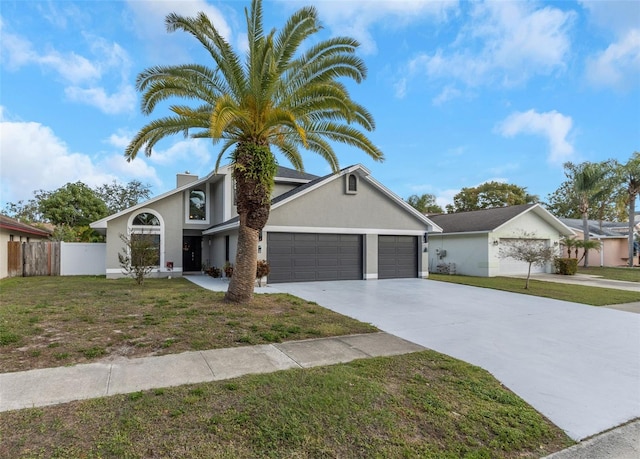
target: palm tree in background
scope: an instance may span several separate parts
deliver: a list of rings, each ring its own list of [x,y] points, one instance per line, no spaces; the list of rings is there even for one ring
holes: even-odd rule
[[[635,215],[635,205],[637,197],[640,195],[640,152],[635,152],[626,164],[620,166],[621,178],[625,199],[628,200],[628,266],[633,268],[634,250],[634,237]]]
[[[584,246],[589,247],[590,235],[589,231],[588,216],[590,207],[594,202],[598,202],[608,191],[603,185],[611,169],[603,163],[597,163],[585,162],[575,166],[569,163],[565,164],[565,168],[573,169],[572,185],[573,191],[578,199],[578,209],[582,217],[583,222]],[[584,266],[589,267],[589,251],[587,247],[584,256]]]
[[[150,115],[159,102],[175,97],[193,101],[194,105],[171,105],[172,115],[151,121],[138,132],[125,151],[126,159],[133,160],[142,148],[149,157],[156,143],[167,136],[182,134],[197,138],[210,138],[214,143],[223,142],[216,163],[216,170],[225,152],[231,148],[230,160],[236,185],[237,212],[240,220],[237,252],[233,275],[225,298],[229,301],[240,302],[249,300],[252,296],[256,272],[258,234],[268,221],[271,195],[277,166],[272,147],[276,147],[299,172],[303,170],[301,148],[323,156],[335,173],[339,170],[339,163],[330,142],[339,142],[359,148],[375,160],[383,161],[383,154],[358,127],[371,132],[374,128],[373,118],[365,108],[352,100],[346,88],[338,79],[345,77],[359,83],[367,76],[364,62],[355,55],[359,42],[347,37],[336,37],[316,42],[306,41],[321,30],[315,7],[304,7],[288,18],[281,30],[263,33],[262,0],[253,0],[250,11],[246,11],[248,48],[244,63],[203,12],[192,18],[170,13],[165,20],[168,32],[183,30],[199,41],[213,60],[213,67],[197,64],[151,67],[137,77],[137,89],[142,92],[142,113]]]

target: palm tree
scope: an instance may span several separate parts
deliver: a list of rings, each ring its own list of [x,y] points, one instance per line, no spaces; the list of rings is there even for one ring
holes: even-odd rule
[[[635,152],[626,164],[620,166],[622,181],[624,188],[625,199],[628,200],[628,266],[633,268],[634,248],[635,205],[636,200],[640,193],[640,152]]]
[[[276,147],[297,170],[304,170],[300,149],[306,149],[323,157],[337,173],[339,164],[330,142],[339,142],[359,148],[376,160],[383,161],[383,154],[355,124],[367,131],[374,130],[374,119],[365,108],[352,100],[346,88],[338,79],[344,77],[360,82],[366,77],[366,66],[355,54],[359,42],[346,36],[302,44],[321,29],[315,8],[306,6],[291,15],[280,31],[263,32],[262,0],[253,0],[250,11],[246,11],[248,48],[244,63],[203,12],[192,18],[170,13],[165,20],[168,32],[182,30],[196,38],[213,59],[213,68],[198,64],[152,67],[142,72],[137,79],[137,89],[142,92],[142,112],[150,115],[159,102],[174,97],[196,101],[198,106],[174,105],[170,108],[173,114],[150,122],[139,131],[125,151],[126,159],[133,160],[142,147],[148,157],[154,146],[161,138],[180,133],[196,138],[210,138],[215,143],[223,141],[216,163],[216,170],[224,153],[233,146],[230,158],[236,187],[237,209],[240,219],[237,252],[233,275],[225,299],[235,302],[248,301],[252,296],[256,270],[258,234],[268,220],[270,209],[270,198],[277,166],[271,147]]]
[[[571,163],[565,164],[565,168],[574,170],[572,181],[572,187],[578,199],[578,209],[582,217],[583,223],[584,244],[589,246],[590,237],[588,220],[589,210],[592,203],[602,199],[607,192],[606,188],[601,187],[611,169],[603,163],[596,163],[584,162],[574,167]],[[589,254],[587,248],[584,257],[584,266],[589,267]]]

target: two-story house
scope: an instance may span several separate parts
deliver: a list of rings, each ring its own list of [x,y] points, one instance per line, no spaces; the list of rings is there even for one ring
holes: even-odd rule
[[[271,268],[269,283],[323,280],[396,278],[401,277],[426,277],[428,272],[427,233],[442,231],[439,227],[373,178],[368,170],[360,164],[321,177],[279,166],[275,180],[270,217],[260,236],[257,259],[267,259]],[[234,263],[239,222],[234,202],[234,185],[230,166],[224,166],[202,178],[186,173],[177,175],[177,188],[118,213],[92,223],[91,227],[107,235],[106,274],[110,279],[123,276],[117,254],[126,248],[120,235],[144,234],[153,240],[158,262],[152,275],[160,277],[198,271],[211,266],[222,267],[226,262]]]

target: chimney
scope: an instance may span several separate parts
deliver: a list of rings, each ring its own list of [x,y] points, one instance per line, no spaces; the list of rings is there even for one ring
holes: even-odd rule
[[[198,180],[198,176],[190,174],[189,171],[185,171],[185,173],[178,173],[176,176],[176,187],[178,188],[190,183],[194,182]]]

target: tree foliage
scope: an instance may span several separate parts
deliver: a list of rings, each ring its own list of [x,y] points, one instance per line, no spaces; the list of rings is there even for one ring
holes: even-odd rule
[[[316,8],[304,6],[287,19],[281,29],[264,33],[262,0],[252,0],[250,11],[245,9],[247,32],[247,49],[244,61],[203,12],[189,18],[172,12],[165,21],[168,32],[183,31],[194,37],[210,56],[212,65],[192,64],[152,67],[139,74],[136,84],[142,95],[142,113],[151,115],[159,103],[171,98],[185,99],[193,105],[175,104],[170,107],[172,114],[154,120],[140,129],[126,149],[125,157],[132,161],[142,149],[148,157],[159,140],[175,134],[188,135],[194,138],[207,138],[222,145],[216,163],[217,168],[224,154],[230,149],[239,215],[238,245],[234,272],[226,296],[227,301],[247,302],[253,294],[257,256],[258,233],[266,224],[270,210],[270,191],[273,185],[275,158],[270,147],[274,147],[297,169],[303,171],[301,148],[318,154],[328,162],[333,171],[339,171],[339,163],[331,143],[336,142],[359,148],[375,160],[383,160],[383,153],[363,133],[374,129],[373,117],[365,108],[352,100],[346,86],[339,79],[347,78],[358,83],[366,77],[366,65],[355,53],[359,45],[353,38],[337,36],[322,40],[315,36],[321,29]]]
[[[635,206],[638,196],[640,196],[640,152],[634,152],[632,156],[626,164],[622,165],[618,165],[617,171],[619,175],[622,188],[621,193],[628,206],[627,222],[628,220],[628,266],[633,268],[634,250],[634,236],[635,214]]]
[[[475,187],[468,187],[462,188],[460,192],[455,195],[453,205],[446,205],[448,213],[469,211],[492,208],[534,203],[538,202],[538,196],[527,193],[526,187],[521,187],[517,185],[493,181],[489,181]]]
[[[528,263],[528,272],[524,289],[528,289],[532,265],[543,266],[552,261],[557,254],[557,250],[553,247],[548,246],[547,241],[538,239],[534,233],[524,231],[518,238],[501,243],[504,245],[499,249],[499,258],[509,258]]]
[[[123,186],[115,181],[110,184],[101,185],[93,189],[81,182],[69,183],[53,191],[37,190],[33,192],[34,198],[27,201],[9,202],[5,207],[3,213],[11,217],[30,224],[49,223],[54,225],[53,239],[68,242],[96,242],[104,239],[89,227],[90,223],[132,206],[149,197],[150,193],[150,187],[135,180]]]
[[[431,194],[427,194],[417,195],[415,194],[408,197],[406,201],[409,204],[421,213],[424,214],[440,214],[445,212],[442,207],[437,204],[435,195]]]
[[[112,183],[99,186],[94,190],[106,205],[109,214],[114,214],[133,206],[145,200],[149,199],[151,193],[149,184],[144,184],[137,180],[130,181],[126,184],[122,184],[114,180]]]

